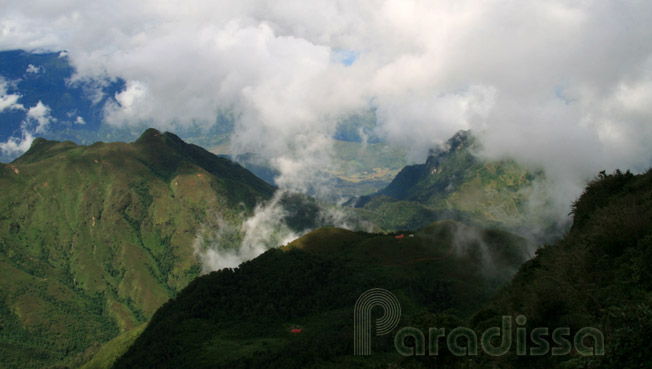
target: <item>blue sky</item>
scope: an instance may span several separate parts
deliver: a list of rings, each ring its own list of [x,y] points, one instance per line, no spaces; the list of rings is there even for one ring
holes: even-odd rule
[[[335,61],[340,63],[346,66],[351,66],[360,56],[359,52],[352,50],[341,50],[335,49],[333,55]]]

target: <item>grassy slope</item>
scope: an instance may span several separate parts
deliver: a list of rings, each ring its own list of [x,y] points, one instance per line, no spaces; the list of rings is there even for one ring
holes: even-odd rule
[[[404,324],[424,311],[443,312],[455,311],[461,316],[469,316],[501,285],[507,281],[523,259],[521,253],[525,240],[504,232],[472,228],[452,221],[438,223],[403,239],[397,239],[392,235],[358,233],[332,228],[321,228],[306,235],[281,249],[273,249],[234,270],[222,270],[197,279],[156,313],[147,328],[125,355],[116,364],[115,368],[222,368],[268,367],[273,368],[336,367],[372,367],[386,361],[401,361],[400,357],[391,350],[391,338],[381,339],[374,350],[379,354],[365,361],[352,356],[353,307],[358,296],[369,288],[378,287],[392,290],[402,303]],[[292,325],[300,325],[305,331],[294,336],[288,332]]]
[[[0,306],[3,312],[0,316],[0,362],[8,367],[42,367],[82,352],[96,342],[104,342],[121,332],[134,328],[149,318],[158,307],[198,275],[199,268],[195,260],[192,246],[196,232],[203,222],[219,212],[224,219],[237,221],[241,214],[249,214],[257,201],[271,196],[274,189],[236,164],[217,157],[196,146],[185,144],[175,135],[148,129],[136,143],[97,143],[90,146],[78,146],[70,142],[56,142],[37,139],[27,153],[12,163],[0,165]]]
[[[123,355],[145,329],[146,323],[129,331],[123,333],[102,345],[100,349],[93,355],[92,359],[82,366],[81,369],[109,369],[119,357]]]

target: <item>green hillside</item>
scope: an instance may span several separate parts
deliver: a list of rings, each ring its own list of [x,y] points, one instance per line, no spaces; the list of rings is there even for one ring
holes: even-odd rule
[[[539,249],[536,256],[521,266],[511,282],[504,284],[522,259],[525,240],[508,233],[471,227],[452,221],[438,222],[414,234],[402,233],[402,240],[390,235],[358,233],[334,228],[322,228],[307,234],[281,249],[273,249],[236,269],[227,269],[199,278],[157,311],[148,327],[112,368],[354,368],[554,368],[558,369],[619,368],[648,368],[652,338],[652,170],[642,175],[618,172],[602,176],[590,184],[574,206],[573,228],[562,240]],[[398,327],[411,326],[427,332],[429,328],[444,328],[446,333],[457,327],[470,327],[479,338],[488,328],[501,326],[501,316],[525,316],[526,323],[517,323],[527,334],[523,338],[526,348],[544,347],[527,333],[542,326],[550,330],[542,337],[548,344],[548,352],[540,356],[532,354],[517,355],[517,329],[511,329],[512,344],[506,354],[492,357],[481,350],[477,355],[455,357],[447,346],[440,346],[439,355],[403,356],[396,353],[392,338],[397,329],[387,336],[374,337],[371,356],[353,356],[353,307],[357,298],[369,288],[386,288],[398,297],[403,311]],[[574,335],[584,326],[599,329],[604,335],[605,355],[589,356],[579,351]],[[550,354],[550,348],[561,348],[552,331],[565,326],[570,330],[561,337],[568,342],[568,350],[556,356]],[[303,330],[294,335],[289,330],[296,326]],[[582,342],[590,348],[595,346],[591,339]],[[407,340],[404,344],[414,348],[414,341]]]
[[[574,350],[569,356],[559,357],[549,356],[524,358],[515,356],[514,352],[491,362],[479,360],[481,366],[498,365],[508,368],[649,368],[652,349],[652,241],[652,170],[642,175],[617,172],[612,175],[603,175],[589,185],[574,206],[574,222],[571,230],[560,242],[539,249],[536,257],[523,265],[513,280],[474,320],[478,328],[495,323],[495,317],[505,314],[526,316],[528,332],[537,327],[570,327],[571,339],[581,327],[597,327],[605,335],[605,356],[583,357]]]
[[[123,333],[104,344],[101,347],[93,356],[91,360],[84,364],[80,369],[109,369],[117,359],[125,353],[147,326],[145,322],[144,324],[129,331]]]
[[[375,367],[387,362],[401,361],[401,356],[394,351],[391,337],[382,338],[374,349],[378,355],[366,360],[353,356],[353,307],[360,294],[371,288],[385,288],[396,294],[402,304],[404,324],[427,312],[439,313],[442,318],[454,313],[461,317],[468,317],[506,283],[524,259],[525,239],[500,231],[479,229],[451,221],[442,221],[398,240],[394,235],[371,234],[332,228],[320,228],[279,249],[273,249],[235,269],[226,269],[198,278],[156,312],[145,331],[113,368],[244,368]],[[293,326],[303,328],[300,334],[289,333]]]
[[[216,156],[194,145],[186,144],[175,135],[149,129],[134,143],[97,143],[87,146],[36,139],[28,152],[10,164],[0,164],[0,337],[0,368],[41,368],[64,360],[71,363],[74,356],[85,357],[99,344],[142,324],[164,303],[198,275],[200,268],[193,253],[193,242],[200,226],[217,215],[236,224],[251,213],[257,203],[272,196],[274,188],[233,162]]]
[[[436,220],[451,218],[482,225],[499,226],[509,229],[518,229],[526,226],[526,218],[525,207],[531,184],[542,173],[532,173],[511,160],[495,161],[482,160],[475,155],[479,144],[470,131],[460,131],[441,148],[431,151],[426,163],[408,166],[402,169],[389,185],[377,193],[361,197],[350,202],[362,217],[387,230],[406,229],[418,229]]]

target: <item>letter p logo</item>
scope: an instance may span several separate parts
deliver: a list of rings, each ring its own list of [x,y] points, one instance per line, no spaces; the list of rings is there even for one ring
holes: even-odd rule
[[[357,299],[354,309],[354,355],[371,355],[371,331],[372,309],[377,306],[383,307],[384,315],[380,318],[376,319],[376,335],[381,336],[390,333],[399,323],[401,316],[401,306],[394,294],[387,290],[378,288],[374,288],[366,291]]]

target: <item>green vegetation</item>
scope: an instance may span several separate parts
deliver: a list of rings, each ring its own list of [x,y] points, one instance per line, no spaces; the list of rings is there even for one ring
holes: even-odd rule
[[[574,225],[561,240],[538,249],[536,256],[522,265],[530,248],[525,239],[500,229],[522,225],[527,188],[540,174],[532,174],[512,162],[483,162],[473,155],[475,141],[464,132],[453,137],[447,149],[432,153],[425,165],[405,167],[389,186],[375,195],[356,199],[358,213],[395,234],[353,232],[335,228],[319,228],[283,247],[269,251],[235,269],[227,269],[197,278],[200,268],[194,255],[197,236],[207,227],[221,235],[221,248],[237,247],[244,236],[238,226],[260,201],[271,198],[275,189],[237,164],[182,141],[173,134],[147,130],[135,143],[97,143],[87,146],[36,139],[28,152],[10,164],[0,164],[0,328],[0,367],[5,368],[168,368],[188,367],[199,368],[348,368],[639,368],[649,357],[652,328],[652,170],[639,176],[628,173],[600,174],[573,206]],[[605,334],[606,356],[585,358],[574,351],[564,356],[522,357],[512,352],[500,357],[456,357],[444,349],[439,356],[403,357],[395,352],[392,335],[374,338],[371,357],[353,357],[353,307],[358,296],[370,288],[387,288],[397,296],[404,312],[399,327],[471,327],[479,336],[486,328],[500,325],[501,315],[526,316],[528,332],[537,327],[569,327],[572,335],[584,326],[598,327]],[[301,230],[319,226],[322,206],[308,196],[293,194],[279,200],[288,213],[285,220],[291,229]],[[295,324],[304,330],[298,334],[289,333]],[[370,160],[391,160],[391,154]],[[343,147],[341,157],[352,154]]]
[[[509,279],[523,259],[524,239],[506,232],[469,227],[453,221],[442,221],[398,240],[394,235],[371,234],[332,228],[320,228],[279,249],[273,249],[235,269],[225,269],[199,278],[158,310],[143,333],[125,355],[116,362],[115,368],[252,368],[355,367],[374,367],[388,361],[400,361],[401,357],[393,351],[392,337],[381,339],[374,349],[378,355],[368,360],[353,357],[353,307],[357,298],[369,288],[380,287],[393,291],[401,301],[406,322],[429,311],[454,313],[462,317],[468,317]],[[304,329],[300,334],[290,334],[290,327],[298,325]]]
[[[36,139],[30,150],[10,164],[0,164],[0,363],[0,367],[17,368],[40,368],[59,363],[72,366],[91,354],[94,347],[142,324],[164,303],[197,276],[200,269],[194,256],[193,243],[200,228],[218,215],[236,225],[262,200],[270,198],[275,189],[238,165],[180,140],[177,136],[149,129],[134,143],[97,143],[87,146]]]
[[[140,334],[144,331],[146,324],[142,324],[142,325],[129,331],[125,332],[106,343],[94,354],[91,360],[81,367],[81,369],[110,369],[117,359],[124,354],[127,350],[134,342]]]
[[[652,171],[639,175],[617,172],[612,175],[602,175],[588,186],[584,193],[574,205],[574,222],[571,230],[562,240],[539,249],[536,257],[523,265],[511,283],[475,319],[478,326],[487,326],[490,320],[484,318],[500,314],[523,315],[528,318],[527,327],[571,327],[571,338],[579,328],[590,326],[598,328],[605,334],[606,354],[602,357],[584,357],[574,354],[564,357],[519,358],[511,354],[494,362],[504,368],[642,368],[648,366],[652,339],[652,206]]]
[[[485,226],[500,226],[506,229],[516,229],[526,227],[526,203],[532,184],[541,173],[532,173],[510,160],[493,162],[479,159],[474,153],[478,148],[476,140],[469,131],[460,131],[448,141],[445,147],[431,152],[425,164],[404,167],[387,187],[375,194],[361,197],[351,202],[355,206],[362,217],[387,230],[406,229],[418,229],[435,220],[452,218]]]
[[[597,178],[574,205],[574,223],[569,233],[556,243],[539,248],[534,258],[523,264],[510,282],[504,286],[525,247],[523,239],[502,231],[474,228],[452,221],[437,222],[410,237],[398,239],[391,235],[357,233],[333,228],[322,228],[308,234],[281,249],[273,249],[236,269],[223,270],[197,279],[156,313],[148,327],[124,356],[117,361],[114,368],[159,368],[187,366],[198,368],[424,368],[587,368],[646,368],[648,364],[652,335],[652,170],[642,175],[618,172]],[[470,327],[478,337],[489,327],[500,326],[501,316],[525,316],[527,333],[540,326],[551,330],[543,339],[556,347],[549,334],[558,327],[569,327],[571,339],[581,327],[595,327],[605,334],[605,356],[581,356],[572,345],[569,355],[517,356],[515,343],[505,356],[491,357],[480,351],[479,355],[456,357],[443,345],[438,355],[403,357],[394,352],[392,335],[374,338],[371,357],[353,357],[353,307],[358,296],[371,287],[387,288],[397,296],[403,309],[399,327],[412,326],[420,329]],[[289,331],[294,324],[303,327],[302,333],[292,335]],[[538,346],[526,335],[526,347]],[[513,342],[518,338],[513,328]]]

